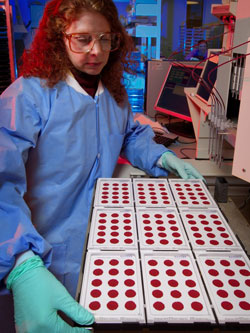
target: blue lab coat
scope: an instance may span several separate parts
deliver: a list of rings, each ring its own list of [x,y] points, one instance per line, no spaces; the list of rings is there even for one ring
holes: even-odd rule
[[[48,88],[40,78],[19,78],[1,95],[0,106],[0,281],[4,278],[14,265],[16,254],[29,250],[41,256],[47,266],[66,287],[74,298],[75,295],[92,198],[95,183],[98,177],[112,177],[120,152],[135,166],[154,176],[167,176],[167,172],[156,165],[157,160],[167,149],[151,140],[154,134],[151,127],[141,125],[133,120],[133,116],[127,103],[123,107],[119,107],[106,88],[100,83],[95,98],[88,95],[70,74],[66,81],[61,81],[52,88]]]

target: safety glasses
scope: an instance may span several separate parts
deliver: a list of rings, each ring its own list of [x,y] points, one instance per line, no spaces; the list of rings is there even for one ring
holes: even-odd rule
[[[65,37],[69,40],[69,47],[72,52],[77,53],[87,53],[91,51],[93,49],[95,42],[98,42],[101,47],[102,51],[109,52],[110,52],[114,51],[118,49],[120,44],[120,34],[118,33],[110,33],[112,32],[105,33],[99,32],[101,33],[73,33],[69,34],[63,33]]]

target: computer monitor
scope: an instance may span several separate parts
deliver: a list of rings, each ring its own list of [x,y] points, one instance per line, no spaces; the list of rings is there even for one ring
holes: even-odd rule
[[[198,78],[200,77],[202,70],[203,66],[188,65],[189,64],[184,65],[174,62],[169,68],[154,107],[154,109],[160,112],[179,118],[186,120],[190,122],[192,121],[185,93],[183,88],[190,87],[196,87]],[[194,69],[194,77],[191,75]]]
[[[203,70],[201,74],[201,78],[197,86],[196,95],[198,98],[202,100],[205,104],[210,105],[211,105],[210,99],[211,93],[216,81],[217,73],[217,69],[219,58],[219,54],[221,50],[217,49],[210,49],[208,52],[208,57],[205,63]]]

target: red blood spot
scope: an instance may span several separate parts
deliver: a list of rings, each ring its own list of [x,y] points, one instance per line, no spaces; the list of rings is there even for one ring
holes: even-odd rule
[[[120,236],[119,235],[119,233],[117,232],[111,232],[111,236],[114,237]],[[103,235],[102,234],[102,236],[103,236]]]
[[[107,303],[107,307],[109,310],[113,310],[112,311],[117,309],[118,307],[118,303],[114,301],[111,301]]]
[[[120,272],[116,269],[110,269],[109,272],[110,275],[116,275]]]
[[[99,279],[94,279],[91,284],[96,287],[100,286],[102,283],[103,282]]]
[[[166,245],[170,242],[169,241],[165,239],[161,239],[160,242],[160,244],[165,245]]]
[[[202,240],[198,239],[197,241],[196,239],[196,244],[200,245],[204,245],[206,243]]]
[[[167,214],[167,218],[171,218],[170,219],[175,217],[175,215],[171,214]]]
[[[217,291],[217,295],[223,298],[227,298],[228,296],[228,295],[227,291],[221,289]]]
[[[127,244],[129,244],[133,243],[133,240],[129,238],[128,238],[123,241]]]
[[[234,293],[236,297],[240,298],[244,298],[246,296],[245,292],[244,292],[241,290],[235,290]]]
[[[102,223],[106,223],[106,220],[105,219],[101,219],[97,222]]]
[[[119,280],[113,279],[112,279],[108,281],[109,286],[113,287],[117,286],[119,282],[117,281]]]
[[[245,266],[245,262],[241,260],[235,260],[235,264],[238,266],[242,266],[240,267]]]
[[[105,213],[100,213],[100,215],[98,216],[102,217],[106,217],[108,215]]]
[[[150,266],[156,266],[158,264],[156,260],[149,260],[148,263]]]
[[[218,271],[214,269],[211,269],[207,272],[211,275],[214,276],[218,276],[219,275]]]
[[[226,230],[225,229],[224,227],[218,227],[217,230],[222,232]]]
[[[228,238],[230,236],[226,233],[222,233],[219,235],[223,238]]]
[[[159,225],[163,224],[163,221],[161,220],[156,220],[155,223]]]
[[[187,222],[191,225],[195,225],[197,223],[193,220],[190,220]]]
[[[244,310],[248,310],[249,312],[250,308],[250,303],[245,301],[241,301],[239,304],[240,307]]]
[[[222,288],[220,287],[224,287],[222,286],[224,285],[222,281],[218,279],[214,279],[213,282],[214,286]]]
[[[245,280],[245,284],[249,287],[250,287],[250,279],[246,279],[248,280]]]
[[[186,216],[189,220],[190,219],[194,218],[194,216],[190,214],[186,214]]]
[[[159,280],[155,279],[152,279],[154,280],[150,280],[152,281],[150,282],[153,287],[158,287],[162,284],[161,283]]]
[[[142,216],[145,218],[149,218],[151,216],[148,214],[143,214]]]
[[[119,261],[115,259],[113,259],[109,261],[109,264],[113,266],[115,266],[119,264]]]
[[[212,228],[210,227],[205,227],[204,230],[208,232],[211,232],[212,230]]]
[[[232,303],[231,303],[227,301],[223,301],[221,304],[222,308],[226,309],[224,310],[228,310],[228,311],[233,309],[233,307]]]
[[[169,286],[173,287],[177,287],[178,286],[178,282],[176,280],[172,279],[168,281]]]
[[[207,259],[206,262],[205,260],[206,265],[210,266],[214,266],[215,264],[216,263],[212,260]]]
[[[131,230],[132,229],[131,226],[124,226],[124,230]]]
[[[203,305],[199,302],[193,302],[192,301],[191,306],[193,309],[193,310],[197,311],[201,311],[203,309]]]
[[[90,295],[94,298],[100,297],[101,295],[101,291],[97,289],[95,289],[91,291]]]
[[[120,215],[117,213],[112,213],[111,216],[114,217],[118,217]]]
[[[191,288],[195,287],[196,286],[196,282],[192,280],[186,280],[185,284],[187,284],[185,285]]]
[[[124,262],[124,264],[128,266],[132,266],[134,263],[134,261],[130,259],[126,259]]]
[[[161,298],[163,296],[163,292],[160,290],[154,290],[152,293],[152,295],[156,298]]]
[[[144,230],[147,231],[151,231],[152,229],[152,227],[148,226],[144,227]]]
[[[220,225],[223,224],[219,221],[217,220],[213,222],[215,223],[214,224],[216,225]]]
[[[118,291],[116,290],[111,290],[108,292],[108,296],[111,298],[114,298],[118,296]]]
[[[229,279],[228,283],[233,287],[238,287],[240,284],[237,280],[233,279]]]
[[[129,275],[134,275],[135,271],[134,273],[134,270],[130,269],[126,269],[125,272],[125,274],[131,276]]]
[[[153,233],[149,232],[146,232],[145,235],[147,237],[153,237]]]
[[[131,279],[126,279],[124,282],[125,285],[129,287],[131,287],[135,285],[135,281]]]
[[[172,233],[172,236],[175,237],[180,237],[181,236],[180,233],[176,232]]]
[[[180,292],[177,290],[172,290],[174,291],[170,291],[172,292],[170,293],[173,298],[180,298],[182,296],[181,292]]]
[[[120,221],[117,219],[112,219],[111,222],[112,224],[116,224]]]
[[[104,204],[107,203],[109,202],[106,200],[103,200],[100,202]]]
[[[225,240],[224,242],[225,244],[230,246],[233,245],[233,242],[229,240]]]
[[[188,293],[190,297],[195,298],[199,297],[200,295],[200,293],[198,291],[194,290],[190,290]]]
[[[98,276],[103,274],[103,270],[99,269],[95,269],[93,272],[93,274]]]
[[[224,273],[229,276],[234,276],[235,274],[232,270],[228,269],[226,269],[225,268]]]
[[[136,308],[136,304],[132,301],[129,301],[125,303],[125,307],[127,310],[131,310],[131,311],[135,309]]]
[[[102,225],[98,226],[98,229],[101,230],[105,230],[106,228],[106,226]]]
[[[179,311],[183,310],[184,307],[182,303],[180,302],[174,302],[172,305],[172,306],[175,310]]]
[[[230,266],[230,262],[227,260],[220,260],[220,264],[224,266]]]
[[[181,260],[180,263],[182,266],[189,266],[189,264],[190,264],[188,260]]]
[[[118,226],[114,225],[112,225],[111,228],[111,230],[118,230],[120,228]]]
[[[199,228],[197,227],[191,227],[191,230],[195,232],[199,231]]]
[[[130,213],[124,213],[123,216],[127,218],[131,216]]]
[[[160,231],[165,231],[165,227],[159,226],[161,227],[157,227],[157,230]],[[171,227],[174,228],[176,227]]]
[[[215,238],[215,234],[211,233],[207,233],[207,237],[211,238]]]
[[[203,221],[202,219],[201,224],[206,225],[210,224],[209,223],[208,221],[204,220]]]
[[[100,259],[98,259],[94,261],[94,264],[98,266],[99,266],[103,265],[104,261]]]
[[[172,266],[174,264],[172,260],[165,260],[164,263],[166,266]]]
[[[167,222],[171,225],[177,224],[176,223],[176,221],[174,220],[170,220]]]
[[[200,214],[197,216],[201,219],[207,218],[206,217],[206,216],[202,214]]]
[[[160,311],[164,310],[165,306],[162,302],[155,302],[153,305],[153,306],[156,310]]]
[[[173,270],[171,269],[167,269],[169,270],[166,270],[166,275],[171,276],[175,276],[176,274],[177,273]]]
[[[192,275],[192,271],[188,269],[185,269],[182,271],[183,275],[187,276],[191,276]]]
[[[250,271],[249,271],[245,269],[242,269],[239,271],[241,275],[246,276],[250,276]]]
[[[185,205],[188,204],[188,201],[181,201],[181,204]]]
[[[148,239],[147,238],[146,243],[150,245],[154,244],[154,240],[150,239]]]
[[[92,301],[89,305],[89,308],[94,311],[99,309],[101,306],[101,304],[99,302],[95,301],[93,303]]]
[[[110,239],[110,243],[115,244],[119,243],[119,239],[115,238],[111,238],[113,239]]]
[[[157,234],[159,235],[157,236],[162,237],[166,237],[168,235],[165,233],[161,232]]]
[[[159,275],[159,271],[155,269],[151,269],[149,272],[150,275],[155,276]]]
[[[97,241],[97,243],[101,244],[105,243],[105,239],[103,238],[98,238]]]
[[[215,240],[211,240],[210,243],[210,244],[215,246],[219,244],[219,242]]]
[[[131,222],[131,220],[130,219],[126,219],[122,222],[126,224],[132,223]]]

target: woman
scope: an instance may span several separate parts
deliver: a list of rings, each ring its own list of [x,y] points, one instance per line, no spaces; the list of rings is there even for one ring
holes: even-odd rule
[[[92,315],[75,302],[71,296],[75,295],[88,219],[95,182],[100,177],[111,177],[120,153],[126,157],[133,165],[142,169],[152,176],[167,176],[169,170],[175,172],[186,178],[202,178],[200,174],[187,163],[182,162],[163,146],[154,143],[152,139],[154,135],[151,128],[134,123],[129,107],[125,90],[121,82],[124,71],[129,71],[129,55],[132,49],[132,43],[118,19],[116,7],[111,0],[52,0],[47,5],[42,19],[30,50],[24,53],[20,70],[21,76],[1,95],[0,167],[2,186],[0,192],[0,200],[2,208],[0,219],[1,234],[0,239],[0,251],[1,279],[5,279],[8,289],[12,290],[14,298],[16,327],[22,332],[83,332],[82,328],[70,328],[57,314],[57,310],[61,310],[79,324],[91,324],[94,320]]]

